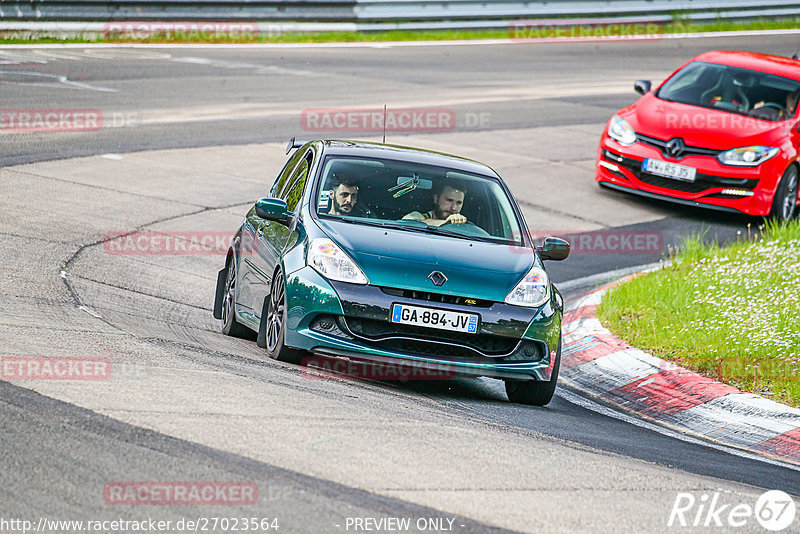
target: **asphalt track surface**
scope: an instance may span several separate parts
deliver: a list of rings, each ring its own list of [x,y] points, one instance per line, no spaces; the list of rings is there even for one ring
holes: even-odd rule
[[[321,48],[0,49],[0,108],[100,109],[107,123],[99,132],[3,133],[0,157],[0,254],[7,274],[0,283],[0,355],[107,356],[114,363],[112,379],[95,382],[0,382],[1,519],[178,519],[188,517],[278,517],[283,532],[346,532],[349,518],[450,518],[455,532],[515,531],[564,532],[674,531],[666,524],[677,493],[721,494],[724,503],[753,503],[766,488],[800,495],[799,471],[704,443],[667,436],[562,388],[547,408],[509,405],[499,381],[472,379],[410,384],[308,379],[300,368],[268,361],[254,343],[222,337],[209,311],[219,256],[122,256],[107,253],[102,240],[109,232],[141,230],[169,233],[187,230],[231,232],[280,167],[286,138],[318,135],[301,129],[302,110],[321,108],[435,107],[454,111],[458,126],[450,132],[390,134],[389,141],[467,155],[491,164],[507,180],[533,229],[577,233],[609,229],[660,234],[663,248],[694,232],[729,240],[759,221],[666,205],[601,190],[592,183],[595,147],[603,124],[616,109],[635,100],[631,81],[644,77],[658,81],[688,57],[709,49],[739,49],[791,54],[785,36],[647,42]],[[111,481],[247,480],[259,485],[259,502],[249,506],[124,506],[105,503],[102,488]],[[594,253],[577,254],[548,268],[569,299],[598,281],[579,282],[588,276],[660,260],[664,253]],[[753,519],[738,531],[762,531]]]

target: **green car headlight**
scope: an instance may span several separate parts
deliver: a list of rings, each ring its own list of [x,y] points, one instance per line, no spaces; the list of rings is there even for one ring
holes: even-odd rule
[[[548,301],[550,297],[550,286],[548,277],[544,270],[538,267],[534,267],[529,270],[527,274],[507,296],[504,301],[506,304],[530,307],[539,307]]]
[[[720,162],[727,165],[744,166],[756,166],[776,155],[780,149],[766,146],[749,146],[734,149],[723,152],[717,156]]]
[[[625,146],[630,146],[636,142],[636,134],[633,129],[627,121],[618,115],[614,115],[609,122],[608,131],[608,136]]]
[[[320,238],[312,240],[307,255],[307,264],[328,279],[332,280],[365,285],[369,283],[368,279],[357,265],[343,250],[330,239]]]

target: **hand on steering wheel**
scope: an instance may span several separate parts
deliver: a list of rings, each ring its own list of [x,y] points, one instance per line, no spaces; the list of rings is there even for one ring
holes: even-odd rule
[[[467,222],[467,218],[463,215],[459,213],[455,213],[457,214],[452,214],[446,218],[443,224],[463,224]]]

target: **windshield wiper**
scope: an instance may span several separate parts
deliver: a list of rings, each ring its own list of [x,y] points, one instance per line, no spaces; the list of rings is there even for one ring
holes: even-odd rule
[[[384,222],[372,221],[356,218],[335,217],[331,219],[354,224],[362,224],[377,227],[394,229],[450,236],[462,239],[498,244],[507,244],[512,242],[507,240],[481,236],[466,235],[450,230],[428,225],[424,226],[419,226],[412,224],[405,224],[393,222]]]
[[[338,216],[332,216],[328,214],[324,214],[326,219],[360,225],[366,225],[380,227],[384,226],[382,222],[371,221],[359,218]]]
[[[464,234],[447,229],[435,226],[428,226],[420,229],[425,232],[435,234],[450,236],[467,240],[484,242],[498,244],[507,243],[507,241],[490,237]]]

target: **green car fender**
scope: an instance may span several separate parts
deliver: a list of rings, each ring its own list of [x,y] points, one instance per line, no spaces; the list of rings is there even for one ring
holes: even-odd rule
[[[293,346],[292,340],[296,331],[307,327],[314,317],[321,314],[343,315],[343,309],[338,295],[328,281],[313,269],[306,266],[286,276],[286,303],[287,307],[286,338],[288,345]]]
[[[561,337],[561,323],[563,316],[563,298],[556,288],[552,286],[551,298],[539,311],[530,323],[522,338],[543,341],[547,344],[549,351],[548,357],[549,369],[552,370],[559,345]]]

